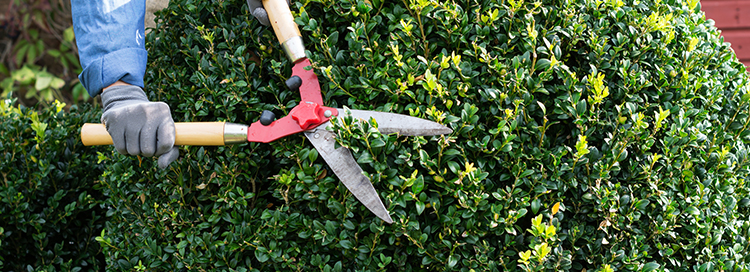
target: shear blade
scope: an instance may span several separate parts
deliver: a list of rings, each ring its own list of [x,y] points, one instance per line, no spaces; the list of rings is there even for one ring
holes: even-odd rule
[[[314,129],[304,132],[305,136],[307,137],[339,179],[356,198],[378,217],[389,224],[394,223],[373,186],[368,177],[362,174],[363,171],[348,149],[343,147],[335,148],[335,143],[334,134],[325,128],[331,123],[327,122],[322,125]]]
[[[438,123],[428,120],[401,114],[365,110],[337,109],[340,115],[346,114],[348,111],[350,116],[358,119],[369,120],[371,117],[375,119],[378,125],[378,130],[383,134],[388,134],[397,133],[403,136],[427,136],[447,134],[453,133],[451,129]]]
[[[368,177],[363,174],[361,168],[347,148],[335,148],[334,133],[326,129],[331,123],[326,122],[316,128],[303,132],[336,175],[352,194],[373,213],[387,223],[391,224],[393,221]],[[360,110],[338,109],[339,116],[348,115],[354,118],[366,120],[374,118],[378,125],[378,130],[384,134],[398,133],[404,136],[427,136],[453,133],[451,129],[435,122],[406,115],[383,112]]]

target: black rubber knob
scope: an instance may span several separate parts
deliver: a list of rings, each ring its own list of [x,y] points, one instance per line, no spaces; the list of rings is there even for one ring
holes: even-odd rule
[[[274,122],[276,120],[276,116],[275,115],[272,111],[264,110],[261,115],[260,118],[260,123],[265,126],[267,126]]]
[[[285,82],[288,88],[293,91],[298,92],[300,87],[302,83],[302,79],[298,76],[295,75],[287,80]]]

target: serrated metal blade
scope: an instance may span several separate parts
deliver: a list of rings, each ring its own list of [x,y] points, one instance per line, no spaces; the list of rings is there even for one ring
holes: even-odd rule
[[[386,134],[398,133],[404,136],[427,136],[447,134],[452,133],[452,129],[438,123],[424,119],[401,114],[365,110],[337,109],[340,117],[348,112],[354,118],[367,120],[371,117],[375,119],[378,125],[378,129],[382,134]]]
[[[391,225],[393,221],[368,177],[363,174],[361,168],[348,149],[343,147],[335,148],[335,143],[334,134],[325,128],[331,123],[327,122],[311,130],[303,132],[339,179],[356,198],[378,217]]]

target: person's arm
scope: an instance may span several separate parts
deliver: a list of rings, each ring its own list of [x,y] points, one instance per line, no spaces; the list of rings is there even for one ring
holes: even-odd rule
[[[103,110],[101,119],[112,139],[116,150],[121,154],[140,155],[148,157],[159,156],[158,164],[163,169],[179,157],[179,151],[174,146],[175,135],[174,122],[168,105],[162,102],[150,102],[143,89],[147,58],[144,32],[145,0],[109,0],[103,1],[81,0],[71,0],[73,23],[83,72],[78,77],[91,96],[101,95]]]
[[[144,18],[145,14],[145,0],[112,0],[102,1],[80,0],[71,0],[72,14],[75,35],[83,71],[79,76],[80,81],[92,97],[100,93],[102,89],[118,81],[144,88],[143,79],[147,64],[147,52],[145,48]]]

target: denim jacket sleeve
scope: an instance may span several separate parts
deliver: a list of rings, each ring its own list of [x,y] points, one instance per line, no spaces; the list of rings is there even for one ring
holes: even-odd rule
[[[147,53],[145,49],[145,29],[144,25],[145,7],[145,0],[71,0],[73,23],[80,60],[83,70],[78,79],[93,97],[100,93],[102,89],[119,80],[144,88],[143,80],[147,63]]]

